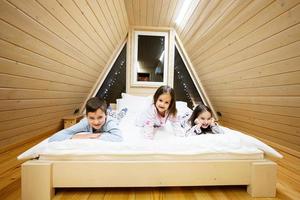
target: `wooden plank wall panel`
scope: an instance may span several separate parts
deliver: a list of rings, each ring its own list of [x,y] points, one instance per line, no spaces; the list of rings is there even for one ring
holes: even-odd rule
[[[22,147],[23,151],[30,147],[26,142],[38,141],[62,128],[62,117],[73,113],[75,109],[79,109],[91,91],[97,79],[109,65],[114,53],[126,36],[129,24],[124,1],[94,0],[89,1],[81,0],[4,0],[0,2],[0,135],[0,146],[1,174],[0,189],[9,190],[10,186],[20,179],[20,161],[16,161],[16,156],[22,152],[12,153],[15,147]]]
[[[61,118],[65,115],[72,114],[75,109],[79,108],[91,90],[97,79],[108,65],[113,53],[124,39],[129,25],[124,1],[96,0],[87,1],[83,0],[49,0],[5,0],[0,2],[0,95],[0,152],[3,152],[16,145],[21,144],[46,132],[55,131],[62,126]]]
[[[299,0],[281,1],[273,1],[224,1],[215,6],[212,12],[207,11],[206,20],[189,22],[196,25],[179,28],[179,36],[182,40],[189,56],[206,91],[216,110],[222,113],[221,122],[225,125],[245,132],[261,139],[272,145],[287,157],[279,162],[279,178],[285,182],[279,184],[286,184],[296,190],[300,189],[300,174],[299,169],[295,169],[295,164],[300,162],[300,85],[300,10],[300,4]],[[201,16],[196,10],[190,19],[195,19],[195,16]],[[222,12],[214,12],[218,7]],[[208,9],[208,4],[203,10]]]
[[[247,132],[271,144],[286,156],[283,160],[279,161],[280,167],[279,177],[291,186],[299,189],[300,172],[293,163],[300,163],[300,46],[300,0],[294,0],[226,0],[222,1],[216,0],[211,1],[207,0],[192,0],[180,23],[175,22],[184,4],[181,0],[162,1],[140,0],[125,0],[125,4],[131,25],[169,27],[174,27],[210,99],[216,110],[223,114],[221,119],[224,125]],[[144,24],[144,18],[148,20]],[[280,183],[282,188],[286,187]]]

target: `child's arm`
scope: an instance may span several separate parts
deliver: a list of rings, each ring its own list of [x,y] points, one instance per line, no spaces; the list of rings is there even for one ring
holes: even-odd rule
[[[88,127],[88,122],[86,118],[85,118],[78,123],[68,128],[62,130],[58,132],[52,136],[50,137],[48,141],[51,142],[56,141],[60,141],[70,139],[76,134],[82,132],[89,132]]]
[[[224,132],[220,127],[220,125],[219,127],[216,123],[215,125],[211,125],[211,129],[213,134],[224,134]]]
[[[212,121],[210,126],[211,126],[212,133],[215,134],[223,134],[224,132],[217,123],[216,123],[214,118],[212,118]]]
[[[186,131],[186,135],[189,136],[193,136],[198,135],[202,133],[202,131],[199,125],[197,124],[191,127]]]
[[[184,128],[181,127],[181,125],[179,117],[173,117],[171,118],[170,119],[170,120],[174,130],[175,136],[184,137],[186,136],[186,132],[185,132]]]
[[[76,134],[71,137],[71,139],[95,139],[99,138],[101,134],[99,133],[89,133],[85,134]]]
[[[156,118],[156,114],[154,105],[152,105],[149,107],[137,117],[136,121],[136,125],[140,127],[143,127],[143,133],[145,137],[145,138],[149,139],[153,139],[154,137],[154,129]]]
[[[107,119],[107,121],[103,128],[104,133],[103,131],[100,136],[99,139],[107,141],[118,142],[124,141],[123,140],[123,139],[121,131],[118,126],[117,122],[112,119]]]

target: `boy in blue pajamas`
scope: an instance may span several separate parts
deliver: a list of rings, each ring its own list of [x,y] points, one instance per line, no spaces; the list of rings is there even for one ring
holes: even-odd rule
[[[107,116],[107,105],[105,101],[97,97],[93,97],[87,101],[86,106],[86,118],[83,119],[78,123],[68,128],[62,130],[58,132],[49,138],[49,142],[66,140],[67,139],[98,139],[108,141],[116,142],[120,142],[123,140],[122,135],[117,122],[114,118]],[[83,134],[77,134],[79,133],[85,133]]]

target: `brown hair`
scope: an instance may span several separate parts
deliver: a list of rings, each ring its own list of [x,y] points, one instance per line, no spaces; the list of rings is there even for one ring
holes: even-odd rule
[[[156,91],[153,98],[154,102],[155,105],[160,95],[167,93],[170,94],[171,98],[171,101],[168,109],[169,115],[173,115],[171,116],[175,117],[177,113],[176,104],[176,98],[174,89],[169,86],[165,85],[167,86],[160,86]]]
[[[212,112],[211,109],[207,106],[203,104],[198,104],[200,105],[197,105],[194,109],[192,114],[188,121],[190,122],[192,126],[196,125],[195,123],[195,119],[202,113],[206,111],[210,113],[212,116]]]
[[[203,104],[198,104],[200,105],[197,105],[194,109],[192,114],[188,121],[191,125],[191,126],[195,126],[196,125],[195,120],[201,113],[206,112],[206,111],[210,113],[212,117],[212,110],[207,106]],[[210,125],[208,128],[204,128],[200,127],[201,129],[201,133],[206,134],[208,132],[212,132]]]
[[[86,106],[86,113],[92,112],[96,112],[99,108],[100,109],[105,113],[106,116],[107,112],[107,106],[106,101],[98,97],[94,97],[90,98],[87,102],[85,108]]]

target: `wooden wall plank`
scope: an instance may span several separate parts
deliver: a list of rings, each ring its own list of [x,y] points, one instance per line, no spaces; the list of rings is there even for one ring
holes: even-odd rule
[[[87,74],[97,74],[98,72],[91,68],[90,68],[83,64],[72,58],[67,56],[61,52],[54,48],[31,36],[7,23],[0,20],[0,26],[2,29],[0,33],[0,37],[4,40],[11,43],[31,51],[36,52],[48,58],[50,58],[57,61],[61,63],[64,63],[69,66],[72,66],[77,69],[85,70]]]
[[[138,12],[139,12],[138,14],[140,19],[139,22],[140,20],[140,25],[142,24],[146,24],[147,22],[147,0],[140,0],[139,3],[139,8]]]
[[[159,22],[159,19],[162,7],[161,5],[162,1],[158,0],[155,0],[153,1],[154,5],[154,11],[153,15],[152,26],[157,26]]]
[[[23,13],[19,11],[12,5],[8,3],[4,3],[2,0],[0,4],[1,12],[1,19],[10,24],[12,24],[19,29],[40,40],[61,52],[67,56],[78,62],[89,66],[97,71],[97,65],[96,63],[80,53],[79,51],[73,48],[68,44],[45,28],[41,26],[32,19]]]
[[[2,131],[0,135],[0,143],[4,144],[4,146],[6,142],[9,143],[11,143],[7,141],[12,141],[17,138],[25,138],[21,135],[29,134],[33,134],[38,131],[42,128],[53,125],[62,124],[62,119],[60,118],[56,118],[52,119],[35,123],[34,124],[30,124],[20,127],[8,130]]]
[[[283,106],[262,105],[251,104],[231,102],[221,101],[223,100],[214,99],[214,101],[217,106],[220,105],[225,106],[229,108],[243,109],[251,111],[263,112],[265,113],[281,115],[283,116],[298,117],[300,116],[300,108],[291,107]]]
[[[189,42],[193,41],[189,38],[192,38],[196,40],[202,36],[203,34],[209,30],[211,26],[213,26],[216,21],[224,14],[229,7],[231,7],[234,2],[237,2],[232,0],[230,1],[211,1],[215,3],[213,5],[212,3],[204,10],[210,13],[204,14],[204,13],[202,14],[206,17],[203,18],[203,23],[200,24],[200,26],[194,26],[184,35],[182,35],[183,41],[182,41],[185,45],[188,52]]]
[[[40,90],[24,89],[4,88],[0,88],[0,99],[5,99],[9,100],[18,99],[41,99],[62,98],[73,98],[77,97],[82,98],[86,96],[88,94],[86,93],[78,92],[70,91],[72,92],[66,91],[50,91]]]
[[[126,35],[126,31],[122,29],[124,28],[123,27],[120,22],[116,11],[114,6],[113,1],[107,0],[106,0],[106,4],[109,11],[111,15],[115,25],[118,29],[119,34],[119,38],[120,40],[125,33]]]
[[[0,111],[0,122],[4,122],[17,119],[22,119],[24,118],[38,116],[45,113],[49,113],[58,112],[62,110],[71,110],[71,112],[67,111],[65,115],[69,115],[74,113],[73,112],[80,106],[77,104],[68,104],[64,105],[61,105],[47,106],[35,108],[23,109],[16,110]]]
[[[128,18],[128,21],[130,25],[134,25],[135,23],[135,21],[133,20],[135,20],[133,8],[133,3],[132,1],[134,0],[124,0],[124,2]]]
[[[275,49],[269,51],[260,55],[241,61],[231,65],[227,65],[226,67],[220,68],[212,73],[209,71],[201,76],[203,81],[207,79],[211,79],[211,77],[225,76],[226,74],[230,74],[245,70],[246,69],[252,68],[256,66],[262,66],[274,63],[292,58],[299,56],[300,44],[299,40],[298,42],[294,42],[285,46]]]
[[[72,18],[81,28],[95,44],[101,48],[105,54],[107,58],[108,58],[110,54],[108,53],[112,51],[112,44],[110,44],[110,40],[104,41],[104,40],[107,36],[104,35],[102,39],[95,29],[89,22],[78,7],[73,1],[67,1],[57,0],[60,5]],[[50,1],[47,1],[47,0],[43,0],[43,4],[44,4]],[[84,9],[89,9],[87,8],[86,8]]]
[[[176,25],[176,30],[181,39],[182,38],[183,38],[186,33],[193,27],[199,27],[203,22],[206,17],[205,13],[209,13],[210,10],[211,12],[211,7],[216,6],[214,5],[218,3],[218,1],[212,1],[204,0],[199,3],[196,4],[196,1],[193,1],[193,4],[189,6],[188,12],[185,14],[183,19],[181,23]]]
[[[58,105],[75,104],[79,104],[84,100],[81,98],[68,98],[70,99],[65,98],[63,99],[41,99],[21,100],[0,100],[1,105],[0,106],[0,111],[16,110],[20,109],[24,109],[50,106]]]
[[[159,19],[158,21],[158,25],[161,26],[166,26],[167,22],[166,24],[167,18],[166,20],[167,16],[170,6],[170,0],[163,0],[162,3],[162,5],[160,6],[162,6]]]
[[[266,121],[263,119],[257,119],[253,117],[240,115],[236,115],[232,113],[228,112],[223,112],[223,117],[232,119],[236,121],[241,121],[249,124],[250,125],[261,127],[269,130],[263,133],[267,135],[269,134],[277,138],[279,138],[288,142],[291,141],[291,143],[300,144],[300,138],[299,134],[300,128],[298,127],[291,126],[287,125],[279,124],[275,121],[273,122]]]
[[[83,15],[84,19],[87,23],[87,26],[90,26],[93,31],[98,35],[98,39],[99,38],[103,41],[103,45],[110,50],[111,53],[114,49],[113,45],[110,38],[105,31],[105,27],[102,27],[97,20],[96,16],[94,14],[88,5],[86,1],[82,1],[78,0],[76,1],[74,1],[79,12]],[[102,3],[101,6],[106,6],[106,3]],[[109,12],[107,9],[109,8],[105,7],[105,11]],[[120,31],[119,30],[117,27],[116,32]],[[112,25],[115,26],[114,22],[113,21]],[[108,13],[106,13],[104,14],[108,16]]]
[[[251,19],[244,18],[248,20],[243,24],[237,23],[238,27],[226,37],[210,48],[209,50],[207,49],[201,53],[197,51],[197,55],[196,53],[192,54],[195,55],[193,59],[195,63],[199,63],[203,59],[202,56],[205,58],[206,55],[211,55],[217,52],[229,47],[233,44],[237,42],[238,45],[244,44],[244,37],[254,37],[258,39],[254,39],[259,41],[258,37],[259,38],[267,37],[263,35],[270,34],[274,34],[272,29],[264,28],[270,26],[271,28],[273,24],[273,19],[280,20],[278,21],[283,21],[283,24],[278,24],[278,29],[276,26],[274,31],[279,29],[283,30],[283,27],[288,27],[288,24],[295,24],[292,19],[296,18],[297,14],[295,13],[289,17],[286,11],[294,7],[297,3],[297,1],[287,1],[282,7],[278,2],[274,2],[266,7],[266,8],[255,14],[257,12],[257,8],[255,11],[252,6],[250,11],[253,11],[255,15]],[[255,34],[255,31],[260,31],[260,30],[264,31],[262,36]],[[268,1],[263,2],[266,4]],[[259,6],[265,6],[264,4]],[[233,25],[228,27],[234,27]],[[204,49],[201,46],[200,49]],[[252,14],[249,13],[251,17]],[[285,21],[283,20],[289,18]],[[196,55],[198,56],[194,59]]]
[[[10,88],[31,89],[47,90],[56,91],[67,91],[82,92],[86,92],[89,88],[81,86],[77,86],[63,83],[59,83],[45,80],[35,79],[24,77],[16,76],[14,75],[0,74],[0,87],[5,88]]]
[[[248,68],[248,66],[241,66],[240,71],[230,74],[228,74],[221,79],[218,79],[214,80],[210,79],[205,81],[205,84],[217,84],[229,82],[239,81],[243,80],[256,79],[262,77],[277,75],[285,73],[289,73],[298,71],[299,70],[299,66],[298,65],[300,61],[300,57],[298,56],[296,57],[285,60],[283,60],[265,65],[254,66],[253,68]],[[243,68],[247,68],[243,70],[242,71]]]
[[[91,37],[89,35],[82,27],[81,25],[77,23],[69,12],[57,1],[51,1],[39,0],[38,3],[42,6],[54,17],[77,37],[81,40],[92,49],[96,53],[102,58],[106,59],[108,57],[108,53],[106,51],[102,46],[103,46],[101,40],[96,41]]]
[[[176,1],[176,6],[172,13],[172,16],[170,20],[169,25],[170,27],[174,27],[176,26],[176,22],[175,21],[177,18],[179,14],[179,12],[180,12],[184,2],[183,0],[176,0],[177,2]]]
[[[71,113],[75,111],[71,109],[67,109],[65,110],[61,110],[57,112],[48,113],[44,113],[40,115],[29,117],[18,119],[17,122],[18,126],[23,127],[30,126],[30,125],[42,122],[46,122],[53,119],[62,119],[65,115],[66,117],[66,113]],[[1,131],[0,135],[5,135],[6,138],[10,136],[11,135],[6,135],[7,132],[1,132],[3,131],[14,130],[16,127],[16,121],[14,120],[8,120],[10,121],[1,122],[0,133]],[[18,131],[10,131],[10,133],[17,134],[19,134]]]
[[[299,79],[300,71],[296,71],[294,72],[286,73],[275,75],[263,77],[261,77],[253,79],[248,79],[239,81],[229,82],[218,84],[213,84],[209,85],[209,88],[213,89],[214,90],[219,89],[224,89],[229,88],[233,89],[248,88],[267,87],[274,86],[274,87],[284,85],[290,85],[299,84]],[[203,85],[205,85],[205,81],[203,81]],[[208,87],[208,86],[207,84],[206,87]]]
[[[63,40],[74,48],[78,50],[79,52],[95,62],[96,63],[103,66],[105,63],[105,57],[92,49],[80,40],[76,35],[71,32],[61,23],[48,12],[47,8],[44,7],[40,4],[35,1],[31,0],[25,2],[23,1],[9,0],[9,2],[24,12],[33,19],[48,30]]]
[[[54,1],[38,0],[21,1],[11,0],[0,1],[0,43],[1,47],[0,56],[0,114],[0,131],[1,144],[0,153],[49,132],[53,132],[62,128],[62,116],[72,114],[75,110],[80,108],[89,94],[93,85],[98,78],[109,65],[112,59],[113,53],[126,36],[129,23],[124,2],[115,0],[111,1],[102,0],[96,1],[69,0],[65,1],[59,0]]]
[[[247,109],[249,107],[229,107],[221,105],[219,107],[218,105],[218,109],[221,113],[225,112],[230,114],[233,113],[237,116],[241,116],[248,117],[255,119],[262,120],[267,124],[272,123],[276,123],[276,125],[268,126],[273,129],[276,127],[282,125],[286,128],[285,124],[286,125],[290,127],[294,127],[293,132],[297,131],[300,126],[300,119],[296,117],[281,115],[279,115],[268,113],[261,111],[254,111]]]
[[[296,85],[282,85],[274,87],[262,87],[250,88],[230,89],[232,88],[220,89],[213,90],[211,89],[207,89],[207,93],[209,93],[211,97],[212,96],[216,96],[220,97],[225,96],[271,96],[300,96],[300,85],[294,84]]]
[[[217,101],[221,100],[222,102],[237,103],[247,104],[262,105],[275,106],[282,107],[280,106],[287,107],[294,107],[295,109],[300,108],[300,97],[295,97],[279,96],[281,97],[273,96],[269,97],[265,96],[264,97],[256,96],[250,96],[252,97],[246,96],[240,96],[230,97],[226,96],[228,97],[217,98],[213,97],[212,99],[216,100]]]
[[[0,153],[8,150],[14,148],[14,147],[25,143],[36,138],[40,138],[41,136],[42,135],[46,133],[54,133],[61,129],[63,126],[61,122],[60,124],[60,120],[57,120],[47,124],[47,126],[43,126],[39,127],[33,131],[25,132],[14,137],[9,138],[6,140],[4,140],[0,141]]]
[[[198,66],[202,66],[200,70],[204,73],[208,71],[207,66],[212,72],[221,65],[229,65],[238,62],[242,60],[246,60],[247,58],[251,58],[269,51],[275,49],[288,45],[299,40],[299,33],[298,35],[300,24],[294,25],[299,22],[300,14],[298,16],[292,15],[300,12],[300,6],[297,7],[287,14],[280,15],[283,16],[276,19],[280,20],[268,24],[272,24],[269,26],[264,26],[260,30],[256,31],[244,38],[241,42],[233,44],[219,52],[214,54],[212,59],[197,63]],[[270,32],[264,37],[263,33],[267,33],[265,32]],[[292,21],[292,23],[283,23],[287,21]],[[283,17],[291,18],[291,20],[288,20]],[[277,23],[283,25],[278,27]],[[222,64],[219,62],[223,60]],[[273,30],[271,32],[267,30]],[[273,34],[269,36],[268,34]],[[285,37],[288,35],[290,37]],[[276,26],[276,30],[274,30]],[[252,50],[255,49],[255,51]],[[290,16],[295,16],[291,17]]]
[[[128,22],[126,14],[126,10],[124,4],[124,2],[122,1],[117,0],[113,0],[115,11],[118,17],[118,21],[122,29],[122,36],[127,34],[128,32]],[[125,15],[124,13],[125,11]]]
[[[3,49],[0,52],[0,57],[5,58],[28,65],[37,67],[53,72],[58,72],[56,73],[72,76],[76,78],[83,79],[87,81],[92,82],[92,80],[95,76],[93,74],[93,76],[89,74],[83,73],[84,71],[78,69],[56,61],[52,59],[50,59],[37,53],[15,45],[6,41],[0,39],[0,44]]]
[[[247,0],[243,0],[241,1],[233,1],[232,5],[231,3],[229,7],[229,8],[225,10],[224,14],[219,17],[212,26],[209,27],[206,32],[203,32],[203,34],[199,34],[198,32],[195,32],[195,36],[192,37],[194,38],[197,34],[197,38],[193,39],[193,43],[187,44],[186,42],[186,48],[191,48],[197,47],[196,49],[191,52],[191,59],[195,59],[193,56],[195,52],[199,51],[202,47],[207,47],[206,43],[212,39],[213,38],[215,38],[213,41],[215,42],[216,40],[216,36],[222,35],[220,36],[225,37],[222,33],[224,29],[227,30],[230,25],[234,21],[243,13],[245,13],[246,9],[249,5],[250,4],[254,2],[255,1]]]
[[[271,141],[280,145],[286,146],[298,152],[299,152],[300,148],[299,144],[291,141],[282,140],[281,138],[275,137],[272,134],[276,132],[271,131],[268,129],[257,126],[253,126],[252,124],[248,124],[247,122],[239,121],[240,120],[235,120],[228,118],[223,120],[222,119],[222,124],[223,124],[228,127],[234,127],[234,128],[243,132],[250,133],[254,136],[257,137],[262,137],[266,139],[267,140]]]
[[[56,81],[59,83],[67,83],[71,85],[75,85],[89,87],[93,84],[89,81],[84,80],[72,77],[72,76],[60,74],[58,73],[49,71],[41,68],[28,65],[11,60],[6,59],[0,57],[0,65],[2,66],[0,69],[0,73],[13,75],[26,77],[38,79],[43,80]]]
[[[256,1],[251,1],[251,3],[246,7],[240,11],[236,17],[226,24],[226,26],[218,32],[212,31],[212,37],[208,38],[203,37],[194,42],[194,46],[198,47],[195,51],[191,52],[190,55],[191,59],[196,61],[197,57],[205,52],[209,49],[211,48],[215,48],[215,45],[219,45],[221,43],[226,39],[226,41],[228,37],[232,37],[232,33],[235,33],[238,28],[245,26],[244,24],[245,24],[259,13],[267,6],[274,1],[272,0],[266,0],[262,2]],[[237,39],[239,35],[235,36],[233,39]],[[189,47],[192,48],[192,46]]]

